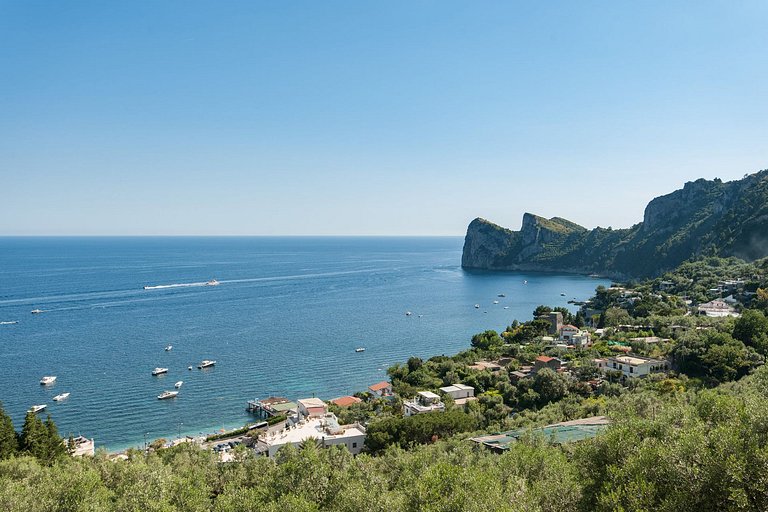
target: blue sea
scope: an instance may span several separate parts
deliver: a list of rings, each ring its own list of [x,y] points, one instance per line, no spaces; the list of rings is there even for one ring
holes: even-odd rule
[[[61,433],[94,437],[98,446],[113,450],[143,445],[145,439],[203,433],[239,426],[250,420],[245,406],[248,399],[278,395],[294,399],[311,396],[329,399],[361,390],[385,378],[387,367],[410,357],[452,354],[468,348],[471,334],[488,329],[501,330],[515,319],[528,320],[537,304],[566,305],[567,299],[587,299],[603,280],[574,275],[468,272],[460,268],[462,237],[411,238],[391,237],[133,237],[129,238],[0,238],[0,399],[20,430],[26,410],[34,404],[46,404]],[[181,379],[184,383],[177,398],[161,401],[155,397]],[[196,366],[204,359],[217,360],[215,367],[199,371]],[[57,375],[54,386],[38,384],[43,375]],[[72,394],[66,401],[54,402],[51,397],[64,391]],[[168,367],[167,375],[152,377],[154,367]],[[219,286],[203,285],[214,278]]]

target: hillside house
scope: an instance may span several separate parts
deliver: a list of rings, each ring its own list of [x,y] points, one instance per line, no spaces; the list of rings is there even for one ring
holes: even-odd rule
[[[456,405],[462,405],[471,400],[475,400],[474,393],[474,388],[463,384],[456,384],[451,386],[441,387],[440,391],[444,394],[451,397]]]
[[[393,394],[392,384],[386,381],[383,381],[372,385],[368,387],[368,391],[373,395],[380,398],[385,397],[392,396]]]
[[[610,370],[621,371],[625,377],[644,377],[653,373],[667,372],[670,366],[668,362],[669,361],[649,358],[635,355],[623,355],[594,360],[601,370]]]
[[[299,446],[302,441],[313,439],[322,447],[326,448],[340,445],[345,446],[354,455],[359,454],[363,448],[366,436],[366,431],[364,427],[357,423],[346,425],[339,425],[338,420],[334,414],[327,413],[320,417],[312,417],[305,419],[300,416],[290,418],[286,428],[281,431],[271,431],[257,440],[256,452],[273,458],[280,448],[289,444]]]
[[[445,409],[444,403],[440,399],[438,395],[432,392],[426,391],[420,391],[413,400],[403,402],[403,413],[406,417],[419,414],[434,412],[443,412]]]

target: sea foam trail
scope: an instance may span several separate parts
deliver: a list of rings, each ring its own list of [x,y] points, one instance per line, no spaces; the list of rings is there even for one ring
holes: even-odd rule
[[[144,286],[143,290],[152,290],[160,289],[179,288],[189,287],[208,286],[212,286],[207,282],[196,282],[192,283],[181,283],[164,285]]]

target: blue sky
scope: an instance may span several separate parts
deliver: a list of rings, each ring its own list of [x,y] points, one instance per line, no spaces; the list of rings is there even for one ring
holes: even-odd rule
[[[0,203],[0,234],[237,234],[292,235],[301,234],[462,235],[469,220],[479,215],[517,229],[524,211],[567,218],[586,226],[626,227],[642,219],[643,208],[650,199],[700,177],[730,180],[768,167],[768,1],[489,2],[414,1],[388,2],[5,1],[0,0],[0,179],[6,193]]]

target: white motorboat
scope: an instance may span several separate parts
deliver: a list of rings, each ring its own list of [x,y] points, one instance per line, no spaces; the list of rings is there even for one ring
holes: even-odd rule
[[[61,401],[67,399],[70,395],[69,391],[64,393],[60,394],[53,397],[53,400],[56,401]]]
[[[175,383],[175,388],[177,389],[181,388],[182,384],[183,386],[183,381],[179,381]]]
[[[215,279],[213,279],[206,282],[206,286],[218,286],[220,283]]]
[[[174,398],[178,395],[179,391],[165,391],[156,397],[161,400],[167,399]]]
[[[479,304],[475,304],[474,307],[475,309],[479,309],[480,307],[480,305]]]
[[[201,369],[208,368],[213,366],[217,363],[216,362],[215,360],[203,360],[199,366],[198,364],[198,368]]]
[[[33,314],[39,314],[43,313],[43,310],[37,309],[35,309],[30,312]]]
[[[410,311],[406,311],[405,314],[407,316],[411,316],[412,314],[412,312]]]
[[[42,385],[48,385],[52,384],[56,381],[57,377],[55,376],[44,376],[40,381],[41,386]]]
[[[152,375],[155,376],[166,373],[168,372],[168,368],[163,368],[157,367],[152,371]]]
[[[45,409],[47,406],[46,404],[42,404],[40,405],[33,405],[28,411],[28,412],[33,413],[37,413]]]
[[[355,349],[355,352],[364,352],[365,350],[365,348],[363,347],[359,347]]]
[[[496,296],[502,298],[506,297],[507,296],[503,293],[501,293]]]
[[[498,300],[494,300],[493,303],[494,304],[499,304],[499,301]]]
[[[193,366],[189,366],[188,369],[189,370],[193,370]]]
[[[165,347],[165,351],[171,351],[173,348],[173,346],[171,345],[169,345]]]

